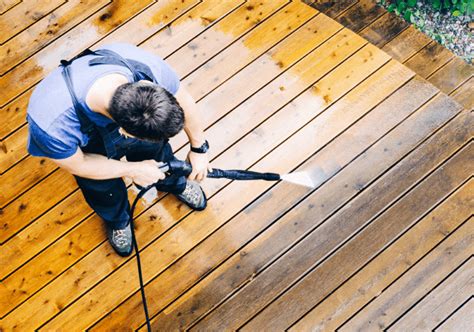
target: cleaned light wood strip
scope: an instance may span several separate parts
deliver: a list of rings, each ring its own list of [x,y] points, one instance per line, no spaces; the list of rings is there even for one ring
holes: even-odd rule
[[[1,0],[0,3],[0,14],[3,14],[9,10],[13,7],[21,3],[21,0]]]
[[[474,205],[472,194],[474,183],[470,181],[424,218],[411,229],[377,257],[323,301],[306,314],[301,320],[291,327],[290,331],[312,330],[317,331],[334,330],[400,276],[434,247],[448,236],[464,221],[468,218]]]
[[[39,19],[35,24],[30,26],[13,38],[8,41],[0,47],[0,73],[3,77],[9,71],[45,47],[53,41],[61,37],[64,33],[73,28],[111,2],[110,0],[102,0],[98,1],[90,0],[72,0],[66,2],[51,13]],[[30,6],[37,7],[40,4],[46,3],[51,1],[31,1]],[[22,72],[22,65],[17,70]],[[10,13],[20,6],[16,6]],[[36,7],[33,14],[36,15]]]
[[[125,22],[132,16],[138,13],[152,3],[152,0],[142,1],[138,2],[129,0],[115,0],[77,26],[63,35],[63,37],[53,42],[23,62],[21,66],[16,67],[4,75],[0,79],[0,106],[2,107],[39,81],[49,72],[58,66],[58,59],[67,58],[71,58],[93,43]],[[22,84],[15,84],[18,82],[22,82]],[[187,1],[197,1],[195,0],[184,0]]]
[[[203,91],[209,90],[209,85],[219,83],[231,73],[235,67],[243,68],[255,58],[255,54],[259,55],[268,49],[304,23],[318,13],[307,9],[306,5],[299,2],[293,2],[284,7],[263,23],[225,49],[220,48],[221,42],[211,44],[208,40],[229,41],[242,34],[249,28],[259,23],[263,18],[264,10],[274,10],[282,5],[277,2],[263,2],[271,8],[261,8],[251,6],[252,10],[248,10],[249,6],[243,6],[229,16],[226,20],[216,24],[215,29],[210,29],[190,42],[167,59],[171,66],[177,70],[178,74],[186,76],[191,73],[193,67],[206,63],[203,69],[190,75],[195,82],[198,77],[200,85],[184,84],[186,88],[192,92],[197,93],[196,89]],[[222,78],[218,81],[203,78],[217,74]],[[216,57],[208,61],[208,53],[214,54],[219,53]],[[193,59],[188,62],[183,63],[182,58]]]
[[[474,326],[474,298],[471,296],[470,300],[460,308],[450,317],[441,325],[435,330],[440,332],[463,331],[467,331]]]
[[[30,0],[25,0],[13,8],[6,13],[2,15],[0,22],[0,31],[3,31],[0,35],[0,45],[4,45],[5,41],[17,34],[30,25],[33,24],[49,13],[49,12],[62,5],[67,1],[63,0],[47,0],[38,2]]]
[[[139,45],[140,47],[157,54],[164,58],[168,57],[172,53],[207,29],[208,29],[222,20],[222,18],[233,12],[244,4],[248,6],[254,6],[257,4],[252,1],[217,1],[219,0],[207,1],[192,9],[184,15],[169,24],[165,28],[167,32],[155,34]]]

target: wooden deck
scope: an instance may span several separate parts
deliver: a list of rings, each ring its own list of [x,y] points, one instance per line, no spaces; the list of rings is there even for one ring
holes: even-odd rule
[[[26,155],[26,105],[35,85],[64,58],[70,58],[82,50],[118,40],[136,44],[165,58],[181,77],[182,83],[201,104],[213,166],[282,172],[307,170],[318,187],[313,189],[282,183],[206,180],[203,185],[210,199],[206,211],[194,213],[170,195],[162,195],[152,204],[139,204],[136,234],[141,247],[148,302],[154,331],[193,330],[299,331],[314,330],[418,330],[463,331],[472,327],[474,283],[473,162],[473,113],[379,48],[354,32],[302,2],[281,0],[265,1],[172,0],[150,1],[32,1],[4,0],[0,2],[0,104],[4,121],[1,126],[0,173],[1,262],[0,331],[60,330],[146,330],[134,257],[119,258],[108,245],[101,220],[88,208],[71,175],[57,168],[51,161]],[[185,135],[171,140],[179,158],[187,153]],[[333,15],[344,15],[353,6],[333,6]],[[443,80],[440,73],[438,80],[456,91],[465,85]],[[425,69],[434,78],[440,70],[449,71],[451,61],[434,71]],[[465,86],[464,99],[472,104],[472,93]],[[472,81],[472,71],[468,71],[462,83]],[[405,63],[417,61],[414,53]]]
[[[428,81],[467,109],[474,109],[474,99],[471,92],[474,91],[473,66],[467,63],[414,27],[406,23],[403,19],[392,13],[387,12],[384,8],[376,4],[375,0],[345,0],[341,1],[323,0],[304,0],[309,4],[366,39],[386,52],[394,58]]]

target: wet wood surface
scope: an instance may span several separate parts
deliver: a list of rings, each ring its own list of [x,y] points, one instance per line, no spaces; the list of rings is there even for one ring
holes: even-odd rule
[[[333,18],[346,27],[354,31],[381,48],[395,59],[402,63],[419,75],[427,79],[443,92],[450,95],[466,109],[472,109],[474,101],[474,96],[472,92],[472,84],[468,81],[473,77],[474,69],[473,65],[467,63],[417,29],[412,26],[408,26],[404,20],[392,13],[388,13],[373,0],[339,1],[319,0],[306,0],[307,3],[329,16]],[[454,92],[459,88],[459,94]]]
[[[146,330],[134,257],[118,257],[107,242],[102,222],[86,204],[72,176],[49,160],[28,155],[25,147],[27,138],[26,107],[35,85],[64,58],[70,58],[85,48],[120,41],[131,42],[167,60],[200,106],[207,139],[211,142],[210,158],[216,167],[278,172],[307,171],[316,188],[281,183],[208,180],[202,183],[210,202],[204,212],[193,212],[174,197],[161,192],[152,203],[141,201],[136,210],[136,234],[140,245],[145,283],[153,331],[194,330],[210,331],[233,330],[370,330],[453,329],[466,323],[458,316],[469,310],[473,302],[463,295],[472,291],[472,241],[473,181],[473,114],[461,106],[471,105],[472,70],[451,54],[386,13],[371,1],[219,1],[215,0],[111,1],[0,1],[0,73],[0,104],[5,120],[0,129],[0,207],[2,258],[0,297],[0,330]],[[178,158],[186,158],[187,138],[181,134],[170,140]],[[129,199],[133,200],[137,193],[130,188]]]

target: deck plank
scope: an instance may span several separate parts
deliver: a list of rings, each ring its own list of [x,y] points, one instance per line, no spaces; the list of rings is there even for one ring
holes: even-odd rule
[[[471,295],[471,298],[451,316],[441,325],[435,330],[441,332],[460,331],[468,331],[474,324],[474,314],[473,316],[474,308],[474,299]]]
[[[422,33],[412,26],[410,26],[403,31],[390,41],[383,46],[382,50],[386,52],[390,55],[395,59],[403,63],[410,58],[416,54],[422,49],[426,46],[432,41],[429,37]]]
[[[4,117],[5,121],[0,128],[0,136],[2,140],[8,135],[12,133],[26,123],[26,111],[27,105],[33,89],[29,89],[29,90],[6,105],[0,109],[0,111]]]
[[[454,231],[459,226],[468,219],[474,203],[472,198],[473,182],[470,181],[427,215],[360,271],[352,277],[322,302],[318,303],[316,294],[312,292],[314,307],[299,321],[291,327],[289,331],[299,331],[311,329],[315,331],[334,330],[389,285],[397,278],[408,270],[411,266],[425,255]],[[440,222],[431,222],[436,219]]]
[[[2,15],[2,20],[0,20],[0,31],[3,31],[0,35],[0,45],[3,45],[6,41],[14,36],[30,25],[36,22],[51,11],[65,3],[65,0],[49,0],[38,2],[25,0],[27,1],[21,1],[20,4],[11,9],[6,13]],[[23,18],[20,20],[17,18],[19,17]]]
[[[8,41],[0,47],[0,70],[1,76],[5,74],[53,41],[57,39],[70,29],[81,23],[85,19],[107,5],[111,1],[107,0],[94,1],[92,0],[74,0],[67,1],[52,12],[41,18],[34,24],[30,26]],[[28,5],[33,8],[33,15],[41,15],[41,7],[52,1],[33,1]],[[16,10],[20,5],[7,13],[9,14]]]
[[[409,271],[400,278],[349,321],[342,326],[341,331],[352,331],[357,327],[363,327],[367,329],[374,328],[383,328],[389,325],[397,316],[401,314],[420,299],[431,289],[471,256],[473,252],[469,249],[474,245],[474,223],[467,222],[451,236]]]
[[[472,258],[460,266],[439,285],[435,288],[422,300],[402,316],[403,317],[390,327],[390,331],[398,331],[415,330],[420,331],[429,329],[432,330],[442,322],[447,312],[452,312],[461,304],[465,301],[466,297],[470,294],[474,294],[474,259]],[[474,194],[474,187],[470,194]],[[474,222],[474,217],[473,219],[467,222]],[[474,208],[474,205],[470,207]]]
[[[359,0],[338,0],[334,1],[330,0],[329,1],[323,0],[325,1],[317,0],[305,0],[302,1],[313,7],[323,12],[330,17],[334,18],[350,8],[352,6],[359,2]]]
[[[343,25],[347,28],[353,31],[358,32],[370,25],[385,13],[382,7],[378,6],[374,1],[370,0],[359,0],[356,4],[352,6],[342,14],[338,15],[337,20]]]
[[[206,30],[218,23],[226,16],[234,12],[243,5],[252,6],[256,5],[253,1],[245,2],[243,0],[240,2],[218,1],[207,1],[192,9],[184,15],[166,26],[166,33],[161,33],[155,34],[140,44],[140,47],[157,54],[163,58],[166,58],[182,46],[186,44]]]
[[[377,197],[377,201],[369,205],[366,200],[359,199],[356,204],[352,204],[338,213],[338,218],[333,217],[331,222],[325,222],[317,230],[307,237],[284,256],[262,272],[259,276],[252,278],[248,284],[202,319],[195,327],[197,330],[206,329],[218,329],[223,326],[234,328],[240,327],[267,304],[289,284],[329,252],[338,246],[340,242],[353,233],[375,214],[386,208],[386,204],[392,201],[394,195],[382,185],[376,186],[377,196],[370,196],[370,201]],[[320,216],[315,209],[320,205],[312,204],[313,210],[307,207],[293,210],[290,215],[294,218],[287,224],[292,226],[294,221],[298,221],[298,232],[302,232],[306,229],[302,225],[302,221],[311,222],[311,227],[318,224],[308,216]],[[276,323],[280,317],[284,317],[291,310],[299,310],[294,306],[281,311],[278,317],[273,317],[269,325]],[[433,108],[443,113],[447,108],[445,102],[439,100],[433,102]],[[404,172],[405,181],[412,180]],[[357,217],[347,218],[354,215],[354,211],[358,211]],[[370,191],[361,195],[358,197],[366,197]],[[456,113],[455,108],[452,108],[450,114]],[[288,247],[293,242],[288,242],[284,247]],[[265,249],[265,246],[255,244],[254,245]],[[431,112],[423,112],[423,117]],[[252,303],[252,306],[246,306],[245,303]],[[416,169],[421,172],[421,166]],[[437,118],[436,114],[430,118]],[[363,188],[363,184],[357,187]],[[277,245],[273,241],[272,246]],[[288,265],[289,261],[293,262]]]
[[[474,76],[474,66],[465,63],[462,59],[455,57],[448,63],[433,74],[429,78],[428,76],[428,81],[437,87],[446,94],[450,94],[458,87],[463,83],[468,80]]]
[[[405,229],[410,227],[416,222],[419,215],[423,215],[431,206],[423,201],[427,197],[420,197],[425,195],[426,186],[431,186],[431,192],[435,198],[435,206],[438,199],[442,199],[447,187],[434,187],[438,179],[432,180],[432,176],[415,188],[414,192],[403,198],[392,207],[347,242],[331,256],[300,280],[290,290],[279,297],[245,325],[242,329],[248,331],[257,330],[263,326],[281,329],[290,326],[310,308],[316,303],[332,292],[339,283],[344,280],[345,276],[350,276],[374,257],[394,238],[403,233]],[[317,250],[310,246],[304,255],[305,248],[298,249],[303,256],[311,253],[310,249]],[[454,181],[448,189],[453,189],[459,183]],[[464,180],[465,173],[460,175],[456,180]],[[269,324],[268,317],[274,317]],[[290,308],[282,310],[285,305]],[[406,211],[401,215],[399,211]],[[303,242],[302,246],[309,244]]]
[[[474,79],[472,76],[468,81],[464,82],[461,86],[451,93],[451,96],[466,109],[470,110],[474,109],[474,97],[472,91],[474,91]]]
[[[385,13],[379,18],[366,28],[359,32],[359,34],[370,42],[377,46],[381,48],[409,26],[407,22],[392,13]]]
[[[442,46],[434,41],[433,41],[424,48],[419,52],[409,59],[404,63],[407,67],[412,68],[415,72],[421,76],[426,79],[441,67],[451,60],[455,55]]]

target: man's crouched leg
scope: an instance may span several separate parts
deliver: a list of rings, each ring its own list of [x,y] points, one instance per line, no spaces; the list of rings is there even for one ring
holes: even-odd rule
[[[107,231],[108,239],[114,250],[121,256],[129,256],[132,252],[133,248],[130,219],[130,208],[127,195],[127,190],[124,182],[121,178],[105,180],[96,180],[83,178],[75,176],[77,182],[83,193],[85,199],[90,206],[103,220]]]

